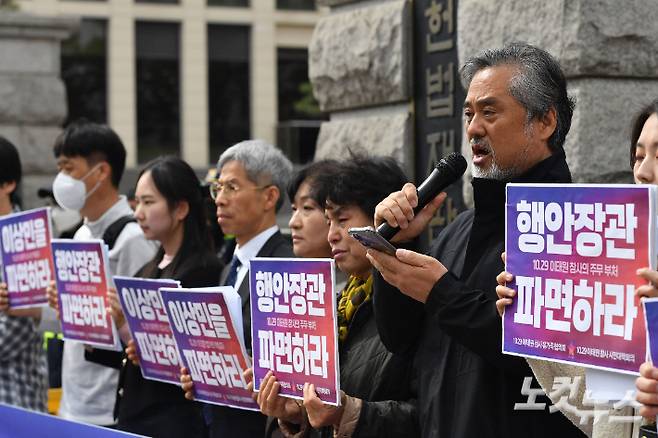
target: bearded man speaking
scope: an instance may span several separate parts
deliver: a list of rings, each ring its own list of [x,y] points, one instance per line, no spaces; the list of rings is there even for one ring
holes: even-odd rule
[[[373,296],[376,319],[381,338],[390,351],[400,354],[416,346],[415,365],[418,377],[418,404],[420,425],[423,437],[561,437],[584,436],[561,412],[550,414],[547,407],[542,410],[515,410],[515,403],[528,403],[528,397],[521,394],[524,377],[534,375],[525,359],[501,354],[501,322],[496,310],[496,275],[504,269],[500,255],[504,251],[505,186],[507,182],[558,183],[572,182],[562,145],[570,127],[574,104],[567,94],[565,77],[558,63],[545,51],[527,44],[514,43],[499,49],[486,51],[468,60],[460,71],[467,93],[463,108],[466,132],[472,151],[474,209],[463,212],[433,241],[428,255],[400,248],[394,257],[369,249],[369,260],[380,273],[376,276]],[[392,240],[400,242],[412,240],[422,232],[445,197],[442,193],[415,215],[412,210],[417,204],[416,187],[407,183],[400,191],[392,193],[375,208],[375,225],[385,222],[401,229]]]

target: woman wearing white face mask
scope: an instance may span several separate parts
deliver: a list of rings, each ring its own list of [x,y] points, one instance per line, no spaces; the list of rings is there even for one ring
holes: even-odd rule
[[[214,252],[206,220],[201,186],[192,168],[186,163],[178,158],[170,156],[156,159],[146,165],[141,172],[136,186],[135,197],[137,202],[135,216],[147,239],[159,242],[160,248],[154,258],[137,273],[137,277],[162,279],[166,278],[179,280],[183,287],[198,287],[217,286],[222,267]],[[203,421],[200,409],[196,402],[187,401],[178,386],[144,379],[136,360],[134,344],[131,340],[127,349],[128,356],[135,362],[126,362],[121,371],[118,402],[118,428],[125,431],[159,437],[203,437]],[[114,290],[110,299],[112,310],[118,325],[122,325],[123,317]]]

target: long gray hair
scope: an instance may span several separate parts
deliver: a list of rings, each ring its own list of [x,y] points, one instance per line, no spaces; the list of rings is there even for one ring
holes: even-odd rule
[[[518,66],[518,72],[509,82],[509,93],[526,109],[527,121],[543,118],[551,108],[555,108],[557,120],[556,129],[547,142],[553,152],[560,150],[563,146],[567,134],[570,128],[575,102],[567,93],[566,80],[558,62],[546,51],[526,43],[520,42],[513,42],[501,48],[486,50],[466,61],[460,72],[464,88],[468,89],[473,78],[478,71],[490,67],[505,65]]]

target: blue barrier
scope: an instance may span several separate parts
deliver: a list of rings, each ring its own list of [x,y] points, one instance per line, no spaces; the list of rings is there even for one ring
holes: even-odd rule
[[[137,437],[141,436],[87,424],[70,421],[46,414],[39,413],[0,403],[0,438],[35,438],[39,437],[58,438],[116,438]]]

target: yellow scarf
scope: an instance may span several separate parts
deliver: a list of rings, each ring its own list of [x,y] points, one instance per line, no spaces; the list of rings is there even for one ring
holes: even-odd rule
[[[339,341],[344,342],[348,334],[350,322],[359,306],[371,299],[373,279],[372,275],[365,281],[355,277],[350,277],[347,284],[340,297],[337,311],[338,321]]]

